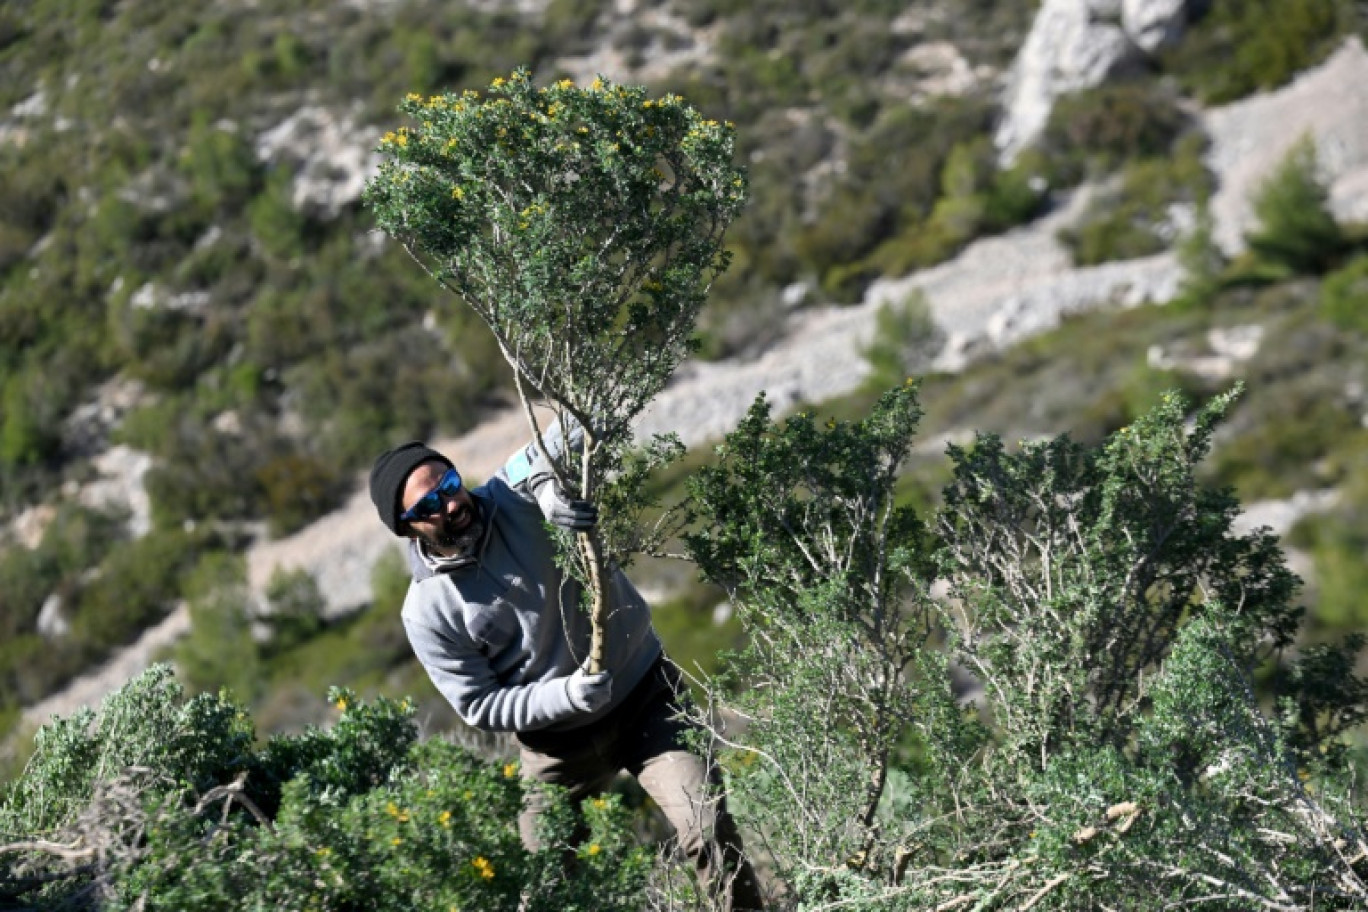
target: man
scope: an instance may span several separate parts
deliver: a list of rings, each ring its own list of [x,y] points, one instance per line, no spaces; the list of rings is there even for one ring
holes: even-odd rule
[[[513,732],[519,744],[523,778],[565,787],[576,803],[608,786],[621,769],[633,774],[664,812],[704,886],[728,909],[763,909],[758,887],[720,793],[718,769],[688,750],[684,736],[689,724],[677,717],[685,696],[678,670],[664,655],[645,601],[621,571],[612,573],[604,671],[591,675],[585,671],[591,624],[580,604],[580,585],[559,570],[546,522],[581,532],[593,527],[598,515],[591,503],[567,500],[535,443],[518,452],[486,485],[469,490],[448,458],[421,443],[412,441],[385,452],[376,460],[370,476],[370,494],[383,523],[397,535],[409,538],[408,555],[412,579],[401,615],[412,647],[435,685],[466,723],[489,732]],[[537,821],[546,799],[532,788],[519,818],[520,837],[529,851],[539,848]],[[544,438],[559,454],[561,438],[555,429]]]

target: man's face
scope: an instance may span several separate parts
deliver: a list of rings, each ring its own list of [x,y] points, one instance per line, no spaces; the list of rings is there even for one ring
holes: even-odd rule
[[[462,487],[455,495],[441,498],[441,508],[437,513],[423,519],[410,520],[408,524],[412,533],[442,552],[463,550],[473,545],[472,538],[478,538],[477,529],[473,527],[479,517],[467,488]],[[420,464],[407,478],[401,500],[403,510],[411,509],[421,498],[436,488],[448,468],[445,464],[434,460]]]

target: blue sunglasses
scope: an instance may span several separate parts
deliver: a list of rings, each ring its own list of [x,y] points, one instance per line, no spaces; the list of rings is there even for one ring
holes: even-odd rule
[[[443,499],[455,496],[462,488],[463,483],[460,475],[455,468],[449,468],[435,487],[421,498],[410,508],[400,515],[400,520],[407,522],[425,519],[439,512],[442,507]]]

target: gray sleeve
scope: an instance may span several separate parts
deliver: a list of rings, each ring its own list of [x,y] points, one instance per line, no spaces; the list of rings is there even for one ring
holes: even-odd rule
[[[564,677],[529,684],[503,685],[497,679],[485,656],[470,641],[436,630],[405,613],[403,619],[410,644],[433,683],[467,724],[485,731],[530,731],[546,727],[581,712],[571,703]]]
[[[553,476],[552,469],[533,439],[512,454],[495,475],[523,497],[533,500],[541,485]],[[560,457],[565,451],[559,422],[552,422],[543,434],[543,439],[553,457]],[[583,429],[572,417],[568,416],[566,422],[569,427],[569,444],[571,451],[579,452],[583,444]]]

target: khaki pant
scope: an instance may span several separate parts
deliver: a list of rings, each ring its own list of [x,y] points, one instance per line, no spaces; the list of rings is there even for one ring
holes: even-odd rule
[[[565,787],[574,803],[606,790],[621,769],[633,775],[662,810],[675,831],[681,848],[695,867],[701,886],[726,910],[761,910],[763,904],[752,868],[745,859],[735,825],[726,808],[719,770],[688,749],[684,736],[691,726],[678,717],[686,696],[677,667],[662,658],[621,705],[608,716],[588,726],[562,732],[533,732],[517,735],[521,746],[521,774],[524,779]],[[530,788],[519,818],[520,837],[528,850],[538,850],[537,818],[546,805],[546,795]]]

